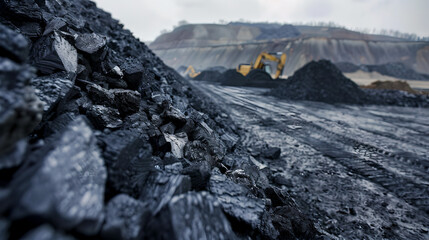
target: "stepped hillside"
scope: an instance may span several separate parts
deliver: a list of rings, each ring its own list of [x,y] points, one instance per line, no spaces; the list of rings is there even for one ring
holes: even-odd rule
[[[231,69],[241,63],[252,62],[261,51],[276,52],[287,52],[288,58],[283,75],[291,75],[297,70],[312,60],[327,59],[335,63],[342,62],[348,62],[357,65],[375,65],[396,62],[402,63],[407,67],[421,73],[429,74],[429,42],[410,41],[398,38],[386,36],[365,34],[340,28],[283,25],[275,24],[253,24],[231,23],[226,25],[208,24],[194,24],[181,26],[168,33],[160,35],[149,47],[169,65],[175,68],[184,65],[193,65],[198,69],[203,69],[213,66],[223,66]]]

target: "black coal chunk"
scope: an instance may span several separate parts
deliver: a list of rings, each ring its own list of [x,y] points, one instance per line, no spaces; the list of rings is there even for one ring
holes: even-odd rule
[[[95,127],[101,130],[105,129],[106,128],[114,129],[118,128],[122,126],[122,121],[120,117],[120,114],[118,110],[113,108],[102,106],[104,105],[93,105],[86,113],[89,120],[93,123]]]
[[[170,239],[174,240],[197,239],[237,239],[227,219],[215,199],[206,192],[192,192],[180,195],[173,198],[148,225],[146,229],[146,235],[154,239]]]
[[[148,209],[154,214],[158,213],[174,196],[190,191],[191,187],[191,182],[189,176],[171,174],[163,173],[160,172],[151,174],[145,183],[145,185],[139,199],[148,204]]]
[[[76,73],[77,69],[77,52],[75,48],[64,38],[58,33],[54,32],[55,33],[43,37],[38,40],[32,48],[31,57],[34,66],[40,71],[44,74],[50,74],[59,71],[64,71]]]
[[[107,42],[105,37],[99,35],[95,33],[88,33],[84,34],[80,34],[76,40],[75,45],[77,49],[84,52],[88,54],[93,54],[97,52],[105,46]]]
[[[96,144],[96,139],[93,132],[81,116],[71,123],[65,131],[58,135],[33,155],[37,164],[23,172],[11,183],[14,188],[10,201],[13,201],[12,219],[21,219],[36,216],[46,219],[58,227],[66,230],[75,229],[84,234],[91,235],[97,233],[103,220],[103,212],[104,190],[106,178],[106,170],[99,150]],[[43,157],[38,159],[42,153]]]
[[[9,239],[8,229],[10,224],[6,219],[0,218],[0,239]]]
[[[121,239],[128,240],[137,239],[142,234],[141,230],[142,231],[144,216],[148,210],[146,209],[144,204],[140,201],[133,198],[125,194],[121,194],[116,196],[110,200],[106,207],[106,221],[103,226],[102,230],[101,235],[103,239]]]
[[[25,139],[18,141],[13,147],[5,151],[1,154],[0,155],[0,170],[2,169],[6,169],[18,166],[19,165],[23,162],[24,158],[24,154],[26,153],[27,147],[27,141],[28,140]]]
[[[44,30],[43,35],[47,35],[55,31],[61,30],[65,29],[64,28],[67,24],[65,19],[60,17],[54,17],[53,19],[49,21]]]
[[[65,74],[57,74],[43,77],[35,78],[31,80],[31,85],[35,88],[35,92],[44,105],[44,112],[46,113],[53,110],[53,108],[57,105],[59,101],[63,99],[71,89],[73,87],[74,83],[73,79]]]
[[[88,84],[86,88],[88,92],[88,97],[96,104],[98,104],[111,107],[115,106],[115,98],[114,94],[110,91],[96,84]]]
[[[76,238],[69,236],[68,236],[60,232],[55,230],[54,228],[49,225],[46,224],[32,230],[24,235],[21,239],[22,240],[33,240],[37,239],[42,240],[73,240]]]
[[[34,92],[32,88],[28,86],[29,80],[34,76],[32,69],[27,66],[19,65],[8,59],[0,57],[0,154],[13,146],[15,142],[26,136],[35,128],[42,118],[43,105]]]
[[[124,61],[120,67],[123,71],[124,75],[124,79],[127,83],[130,88],[134,90],[137,90],[140,86],[144,71],[143,65],[142,64],[138,59],[128,58]]]
[[[283,206],[274,208],[272,220],[274,225],[284,239],[316,239],[319,234],[312,222],[302,213],[298,210],[296,206]]]
[[[317,101],[331,103],[347,103],[358,104],[363,103],[365,96],[364,92],[359,87],[356,83],[345,77],[337,67],[329,61],[325,60],[318,61],[313,61],[307,64],[303,67],[295,72],[293,76],[287,79],[284,84],[283,84],[269,92],[270,95],[293,100],[304,100]]]
[[[142,132],[143,128],[135,128],[131,130],[118,130],[102,137],[101,141],[103,142],[104,148],[103,155],[105,160],[109,175],[107,187],[108,195],[115,195],[118,193],[125,193],[131,196],[136,197],[140,196],[141,188],[146,179],[154,168],[154,164],[152,160],[152,148],[149,142],[149,137],[146,133]]]
[[[113,94],[115,98],[115,102],[116,106],[122,115],[129,115],[138,112],[140,107],[140,102],[141,96],[139,92],[130,90],[120,89],[114,89],[110,91],[113,93]]]
[[[17,62],[22,62],[26,60],[28,55],[29,50],[28,43],[24,36],[12,30],[0,23],[0,56],[6,57],[13,60]]]
[[[0,1],[0,12],[2,15],[11,17],[13,19],[22,19],[27,20],[38,21],[42,19],[42,13],[40,8],[36,3],[36,1],[29,0],[17,1],[4,0]]]
[[[277,147],[269,147],[266,149],[264,149],[262,153],[263,157],[271,159],[277,159],[279,158],[281,153],[281,149]]]
[[[278,237],[278,233],[267,216],[265,210],[265,204],[263,200],[255,197],[251,197],[248,189],[245,187],[234,182],[225,176],[214,170],[210,179],[209,186],[210,191],[220,203],[226,214],[233,218],[240,227],[240,231],[252,230],[258,232],[264,236],[274,238]]]

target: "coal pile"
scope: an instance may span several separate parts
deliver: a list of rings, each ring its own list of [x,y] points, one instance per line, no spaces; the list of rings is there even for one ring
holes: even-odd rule
[[[228,116],[215,104],[187,84],[183,78],[167,66],[149,49],[107,13],[98,9],[93,2],[82,0],[0,1],[0,202],[0,239],[235,239],[239,238],[278,239],[290,238],[313,239],[320,235],[307,217],[302,215],[291,197],[270,181],[272,173],[260,170],[239,143],[239,131]],[[278,151],[269,155],[277,158]]]
[[[203,70],[199,75],[192,79],[197,80],[202,80],[206,81],[215,82],[219,81],[220,78],[222,74],[218,71],[214,70]]]
[[[273,80],[270,75],[263,70],[257,69],[251,70],[247,76],[243,76],[242,74],[238,72],[234,69],[229,69],[219,76],[218,82],[225,86],[242,86],[246,87],[269,88],[274,88],[279,86],[283,81],[283,79],[277,79]]]
[[[359,86],[344,76],[336,66],[327,60],[321,60],[319,61],[312,61],[297,71],[283,84],[269,92],[268,94],[283,98],[294,100],[304,100],[317,101],[329,103],[343,103],[358,104],[362,103],[365,96],[364,92],[359,87]]]
[[[390,105],[414,107],[429,107],[429,100],[428,96],[415,94],[410,92],[403,91],[403,89],[398,90],[394,89],[362,89],[356,84],[344,76],[338,68],[332,62],[325,60],[313,61],[307,64],[296,72],[293,76],[287,79],[285,83],[267,93],[267,94],[286,99],[295,100],[305,100],[332,103]]]

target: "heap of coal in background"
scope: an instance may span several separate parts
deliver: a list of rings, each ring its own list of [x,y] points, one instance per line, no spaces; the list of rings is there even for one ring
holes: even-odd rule
[[[418,95],[408,92],[391,89],[362,89],[355,83],[343,75],[342,73],[334,64],[327,60],[322,60],[318,61],[313,61],[307,64],[297,71],[281,85],[266,94],[286,99],[295,100],[305,100],[331,103],[364,104],[390,105],[416,107],[429,107],[429,97],[422,95]]]
[[[239,143],[239,130],[225,113],[200,92],[192,88],[175,72],[169,68],[146,46],[107,13],[97,8],[93,2],[85,0],[30,0],[18,1],[0,0],[0,239],[235,239],[239,238],[274,239],[315,239],[319,234],[310,219],[303,215],[289,194],[272,183],[272,173],[266,169],[262,172]]]
[[[362,103],[365,93],[360,89],[358,85],[353,82],[349,79],[345,77],[337,67],[329,61],[325,60],[318,61],[313,61],[307,64],[297,71],[280,86],[270,91],[268,94],[283,98],[294,100],[304,100],[317,101],[331,103],[343,103],[358,104]]]
[[[201,71],[199,75],[194,78],[194,80],[201,80],[213,82],[217,82],[221,76],[222,75],[219,71],[213,70],[203,70],[205,71]]]

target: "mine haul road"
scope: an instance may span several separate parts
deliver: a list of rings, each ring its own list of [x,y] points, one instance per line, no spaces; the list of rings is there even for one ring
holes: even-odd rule
[[[288,191],[295,199],[308,216],[312,217],[318,229],[334,239],[429,239],[429,109],[385,106],[332,105],[318,102],[281,100],[273,97],[261,95],[266,89],[227,87],[200,81],[189,81],[198,89],[210,97],[228,113],[244,134],[240,140],[249,151],[256,146],[266,143],[273,147],[280,147],[282,152],[280,160],[271,160],[257,159],[268,166],[277,178],[281,179],[282,188]]]

